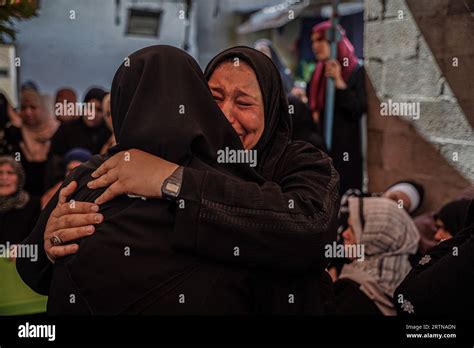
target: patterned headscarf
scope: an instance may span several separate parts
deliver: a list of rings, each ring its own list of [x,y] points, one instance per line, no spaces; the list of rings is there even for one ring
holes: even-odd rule
[[[8,196],[0,196],[0,213],[6,212],[13,209],[20,209],[24,207],[28,202],[30,198],[28,193],[22,189],[25,182],[25,175],[22,167],[20,162],[15,161],[11,156],[0,156],[0,166],[7,164],[11,165],[11,166],[18,177],[17,189],[12,195]]]
[[[411,268],[408,258],[410,254],[415,254],[418,248],[419,234],[413,221],[404,209],[399,207],[395,201],[381,197],[369,197],[363,198],[349,197],[349,208],[351,224],[357,243],[364,246],[364,260],[356,261],[344,266],[341,273],[341,278],[352,279],[361,285],[360,289],[370,298],[371,298],[382,312],[388,316],[396,313],[391,302],[395,289],[409,272]],[[362,210],[360,204],[363,204]]]

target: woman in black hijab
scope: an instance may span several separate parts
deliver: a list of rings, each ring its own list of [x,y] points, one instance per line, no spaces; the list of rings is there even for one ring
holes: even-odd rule
[[[325,271],[324,244],[333,240],[337,202],[337,176],[328,157],[309,145],[302,143],[289,143],[290,125],[285,98],[277,72],[269,59],[252,49],[241,47],[225,51],[213,60],[206,71],[207,78],[220,63],[237,57],[250,65],[256,73],[264,97],[265,129],[255,147],[259,152],[257,171],[246,164],[218,164],[216,153],[225,147],[242,151],[242,144],[211,98],[208,87],[194,60],[179,50],[161,46],[143,49],[132,55],[130,67],[121,67],[116,75],[112,89],[112,116],[118,144],[109,154],[117,153],[102,167],[112,169],[113,158],[125,163],[128,154],[141,184],[144,178],[149,193],[154,189],[137,162],[138,150],[119,152],[133,147],[184,167],[181,190],[178,197],[185,207],[164,200],[134,199],[122,196],[101,205],[105,219],[92,236],[79,241],[80,252],[57,262],[52,286],[53,298],[65,296],[72,291],[65,284],[83,284],[79,291],[93,313],[249,313],[268,304],[255,304],[254,297],[288,304],[288,293],[258,286],[248,286],[256,276],[248,277],[245,271],[265,270],[298,276],[311,274],[312,280],[294,282],[299,289],[309,284],[313,285],[310,301],[303,301],[293,307],[303,310],[301,303],[312,304],[305,310],[323,312],[322,294],[330,283]],[[102,161],[94,160],[75,172],[67,181],[78,180],[79,190],[74,197],[75,201],[94,201],[104,190],[88,190],[85,185]],[[47,290],[48,262],[33,270],[32,264],[19,265],[19,271],[31,286],[42,291]],[[57,203],[50,203],[44,216],[29,239],[42,240],[47,217]],[[121,305],[115,303],[116,298],[99,290],[119,287]],[[66,312],[65,298],[49,308],[53,312]],[[119,269],[127,276],[102,277],[112,269]],[[169,89],[169,81],[179,81],[177,88]],[[283,289],[290,284],[288,279],[275,289]],[[41,280],[34,276],[34,272],[46,274]],[[150,121],[157,118],[167,117],[160,123]],[[126,250],[135,258],[124,259]],[[159,76],[159,79],[146,79],[141,76]],[[102,258],[97,262],[98,247]],[[185,106],[185,116],[178,113]],[[120,190],[119,181],[112,186]],[[144,194],[130,190],[129,194]],[[71,311],[81,306],[69,306]],[[93,269],[85,271],[93,263]]]
[[[78,120],[76,115],[57,115],[55,116],[71,117],[76,118],[70,122],[63,122],[51,140],[51,148],[47,164],[45,185],[47,189],[53,186],[62,179],[64,174],[62,166],[63,157],[69,151],[75,148],[83,148],[88,150],[93,154],[98,154],[103,146],[111,136],[111,133],[104,121],[102,113],[102,101],[107,92],[100,88],[92,87],[87,92],[82,103],[94,106],[94,115],[80,115]]]
[[[463,208],[468,207],[464,211],[464,221],[457,226],[461,229],[453,237],[443,241],[428,251],[406,277],[396,290],[394,300],[399,316],[423,316],[467,318],[472,316],[474,309],[474,299],[472,295],[474,291],[474,200],[468,200]]]
[[[434,239],[439,242],[443,240],[449,239],[456,235],[463,227],[467,217],[469,206],[472,200],[466,199],[461,199],[450,202],[443,206],[440,210],[434,217],[435,222],[435,226],[437,230],[434,236]]]

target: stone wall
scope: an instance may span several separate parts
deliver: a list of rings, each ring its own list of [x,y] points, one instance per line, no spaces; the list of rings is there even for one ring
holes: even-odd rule
[[[433,23],[450,21],[449,15],[453,0],[419,0],[406,2],[402,0],[365,0],[365,33],[364,46],[369,108],[367,125],[368,139],[367,162],[370,191],[381,191],[394,181],[405,179],[412,179],[424,185],[428,195],[423,210],[438,209],[441,205],[454,198],[474,181],[474,132],[465,113],[469,108],[468,88],[472,87],[472,82],[464,82],[458,78],[458,83],[465,83],[464,88],[451,88],[449,82],[455,80],[445,77],[452,75],[447,69],[457,69],[455,75],[459,76],[462,69],[469,70],[466,59],[458,61],[457,65],[441,70],[435,52],[442,52],[444,59],[455,57],[459,49],[466,56],[465,42],[460,39],[455,45],[451,41],[473,33],[470,25],[443,26],[443,35],[451,38],[450,45],[443,50],[440,46],[445,44],[447,40],[428,40],[434,46],[430,47],[416,21],[428,17],[437,19]],[[390,101],[396,103],[417,103],[420,113],[403,116],[382,116],[381,103]],[[463,9],[456,6],[456,11],[451,11],[451,15],[465,18],[466,22],[473,22],[469,7]],[[438,6],[438,11],[430,11],[430,6]],[[459,100],[463,101],[468,107],[461,108]],[[424,33],[430,33],[429,27],[424,26]],[[416,3],[412,14],[411,3]],[[472,101],[474,88],[469,93]],[[465,81],[469,75],[464,75]]]

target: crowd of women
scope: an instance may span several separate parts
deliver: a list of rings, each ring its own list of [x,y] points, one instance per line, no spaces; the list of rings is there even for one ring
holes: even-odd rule
[[[22,87],[19,114],[1,98],[0,217],[0,243],[22,244],[37,247],[38,258],[1,258],[0,271],[8,275],[0,285],[0,314],[27,314],[44,312],[47,297],[47,313],[66,315],[161,314],[278,314],[399,315],[468,313],[473,307],[473,218],[472,190],[435,212],[415,216],[423,204],[424,188],[411,180],[395,183],[381,193],[361,193],[362,161],[358,129],[365,104],[363,69],[343,31],[337,60],[329,60],[328,23],[321,23],[313,29],[313,46],[318,62],[308,89],[309,106],[292,91],[291,77],[268,41],[257,42],[256,49],[240,46],[226,49],[211,60],[203,73],[194,59],[182,50],[168,46],[149,46],[129,55],[129,64],[118,67],[109,93],[99,88],[90,88],[84,99],[95,112],[57,117],[49,110],[52,105],[31,82]],[[322,145],[325,80],[334,77],[336,88],[334,143],[329,156]],[[257,165],[217,161],[217,153],[223,149],[257,152]],[[64,88],[57,92],[56,103],[77,103],[73,90]],[[343,254],[326,253],[330,245],[342,246]],[[357,254],[347,255],[352,246],[362,246]],[[348,150],[351,161],[342,160]]]

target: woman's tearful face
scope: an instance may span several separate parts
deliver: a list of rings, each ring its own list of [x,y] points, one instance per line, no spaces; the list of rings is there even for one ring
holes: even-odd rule
[[[255,73],[251,67],[246,63],[240,62],[236,64],[232,61],[227,61],[218,66],[211,76],[208,82],[212,93],[215,100],[230,123],[239,136],[245,149],[252,149],[257,143],[263,133],[264,127],[264,108],[263,99],[259,84]]]
[[[17,191],[18,183],[18,176],[10,164],[4,164],[0,166],[0,196],[6,197],[12,195]]]

